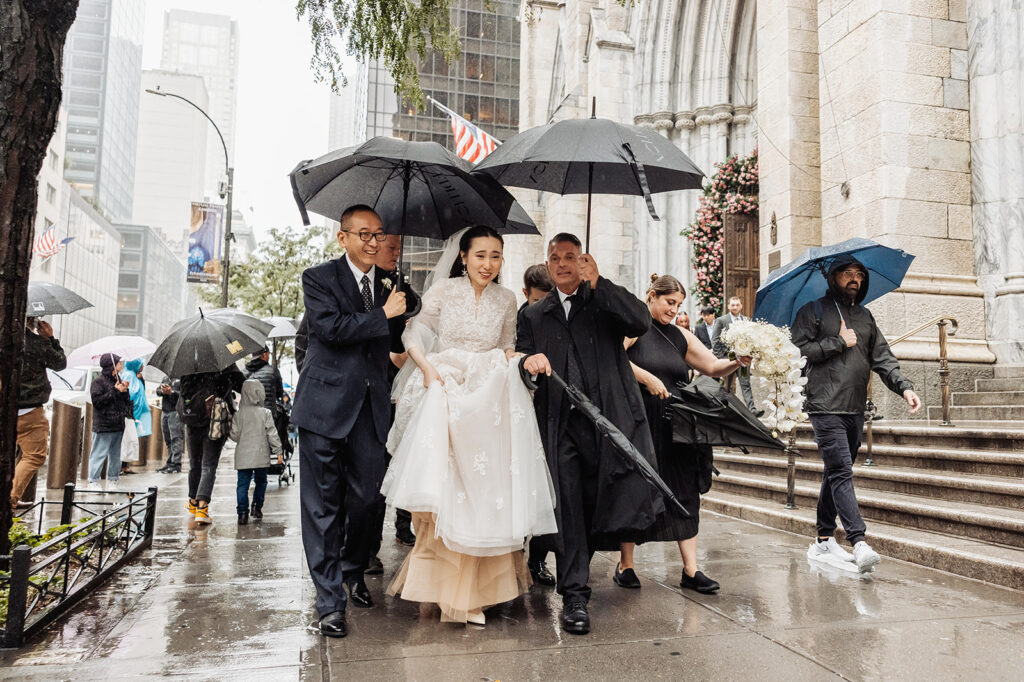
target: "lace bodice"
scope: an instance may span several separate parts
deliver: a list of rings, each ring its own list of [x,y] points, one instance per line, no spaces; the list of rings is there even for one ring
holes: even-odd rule
[[[509,350],[515,348],[516,304],[514,293],[493,282],[485,288],[477,301],[473,287],[468,277],[456,277],[438,281],[423,295],[421,312],[410,321],[403,338],[406,348],[418,347],[428,352],[439,352],[452,348],[474,352],[485,352],[496,349]]]

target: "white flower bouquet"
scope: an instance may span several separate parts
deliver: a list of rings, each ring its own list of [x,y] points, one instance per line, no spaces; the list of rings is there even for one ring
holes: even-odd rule
[[[808,416],[803,412],[805,379],[801,371],[807,361],[792,342],[788,328],[778,327],[762,321],[739,320],[732,323],[723,336],[725,343],[736,356],[748,356],[752,358],[751,372],[759,378],[761,387],[769,389],[773,396],[763,401],[766,408],[762,421],[773,430],[773,435],[791,432],[799,422],[807,420]]]

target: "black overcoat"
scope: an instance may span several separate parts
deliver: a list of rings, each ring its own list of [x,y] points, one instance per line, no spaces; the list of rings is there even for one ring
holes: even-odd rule
[[[624,338],[640,337],[649,329],[651,317],[647,307],[627,290],[602,277],[593,289],[588,282],[581,283],[570,318],[567,322],[556,288],[545,298],[520,312],[516,350],[528,356],[538,353],[545,354],[555,372],[566,379],[569,348],[575,343],[591,399],[608,419],[624,433],[648,460],[653,461],[653,446],[641,395],[623,346]],[[665,507],[661,495],[618,455],[607,441],[599,437],[600,449],[597,503],[591,527],[592,545],[597,549],[618,550],[618,542],[651,525]],[[555,490],[559,491],[558,437],[562,422],[569,410],[565,393],[540,375],[534,399],[536,413]],[[552,535],[538,539],[547,549],[559,550],[559,536]],[[555,516],[561,529],[561,502],[555,507]]]

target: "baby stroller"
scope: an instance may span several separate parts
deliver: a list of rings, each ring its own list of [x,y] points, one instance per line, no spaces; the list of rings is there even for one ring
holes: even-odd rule
[[[284,405],[279,402],[275,405],[274,416],[274,422],[283,447],[283,463],[279,464],[273,459],[268,471],[268,476],[277,476],[279,488],[282,484],[289,484],[296,479],[291,467],[291,461],[294,451],[293,443],[289,437],[290,419]]]
[[[296,479],[291,467],[291,461],[293,454],[289,449],[284,449],[282,454],[284,459],[283,463],[279,464],[276,460],[273,460],[268,471],[268,476],[277,476],[279,488],[283,484],[289,484]]]

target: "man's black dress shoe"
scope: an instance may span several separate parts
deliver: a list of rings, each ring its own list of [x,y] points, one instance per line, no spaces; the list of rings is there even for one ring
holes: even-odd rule
[[[383,565],[381,560],[376,556],[370,558],[368,565],[364,572],[365,575],[379,575],[383,573]]]
[[[362,579],[355,580],[347,581],[349,596],[350,601],[356,606],[362,608],[371,608],[374,604],[371,594]]]
[[[406,546],[414,546],[415,542],[415,536],[410,527],[397,527],[395,537],[397,543]]]
[[[328,637],[342,638],[347,635],[347,628],[344,611],[337,611],[326,615],[320,619],[319,626],[321,634]]]
[[[619,586],[625,588],[636,589],[641,587],[641,584],[633,569],[628,568],[620,572],[618,563],[613,577],[614,582]]]
[[[561,616],[561,624],[563,629],[572,634],[588,634],[590,627],[590,621],[586,603],[581,601],[575,601],[564,604]]]
[[[693,577],[688,576],[684,570],[681,578],[680,587],[686,589],[692,589],[700,593],[709,594],[721,589],[719,583],[708,577],[700,571],[696,571]]]
[[[546,586],[556,586],[556,580],[547,567],[545,561],[530,561],[528,565],[534,583]]]

